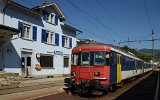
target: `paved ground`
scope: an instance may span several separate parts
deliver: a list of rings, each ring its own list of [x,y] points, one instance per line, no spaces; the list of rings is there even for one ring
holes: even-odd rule
[[[21,82],[18,87],[9,87],[8,89],[4,88],[6,89],[0,89],[0,100],[21,100],[37,97],[44,95],[60,93],[63,92],[64,82],[64,78],[66,77],[58,77],[56,78],[49,78],[43,79],[29,80],[21,81]]]
[[[33,99],[36,100],[116,100],[114,99],[119,100],[154,100],[155,89],[156,85],[157,72],[153,72],[155,73],[149,73],[146,75],[131,82],[126,84],[119,89],[115,92],[111,93],[109,93],[109,95],[98,96],[94,96],[88,97],[90,96],[81,97],[78,95],[69,95],[66,93],[61,93],[53,95],[49,95],[44,97]],[[148,96],[145,96],[146,95]]]

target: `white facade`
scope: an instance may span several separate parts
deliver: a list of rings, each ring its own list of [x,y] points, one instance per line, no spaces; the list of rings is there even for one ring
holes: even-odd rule
[[[0,0],[0,24],[3,24],[3,7],[4,9],[3,4],[2,0]]]
[[[20,29],[19,24],[20,23],[24,24],[23,25],[23,30],[24,34],[20,33],[19,36],[14,36],[11,42],[7,45],[3,51],[3,57],[4,66],[3,70],[9,72],[19,73],[21,77],[22,76],[26,76],[43,75],[59,75],[68,74],[70,73],[71,55],[71,51],[74,46],[76,46],[76,40],[77,42],[76,35],[76,31],[74,28],[66,27],[60,20],[58,16],[58,23],[57,25],[53,23],[49,23],[45,20],[43,20],[43,15],[32,12],[32,10],[29,10],[20,6],[10,4],[7,8],[5,12],[4,25],[18,29]],[[41,65],[41,56],[51,56],[50,60],[54,60],[52,61],[47,60],[49,63],[53,61],[53,66],[47,67]],[[55,16],[57,16],[53,8],[49,7],[46,7],[42,9],[51,13]],[[64,60],[65,56],[69,58],[69,66],[65,67],[64,66]],[[68,47],[64,47],[63,43],[61,42],[64,42],[63,37],[67,37],[68,39]],[[0,23],[2,23],[2,14],[0,11]],[[34,30],[33,27],[36,27],[36,36],[33,33]],[[37,66],[41,66],[41,69],[38,70],[34,68]],[[45,37],[42,36],[43,32],[41,31],[45,30]],[[29,25],[26,27],[29,27],[28,32],[25,25]],[[43,38],[45,38],[46,42],[42,42]],[[46,32],[51,32],[51,34],[47,35],[49,34]],[[58,34],[57,38],[54,34]],[[56,40],[58,40],[58,45],[56,44],[57,42]],[[0,9],[2,9],[2,6],[0,6]],[[32,39],[34,38],[36,37],[36,40]],[[54,19],[54,17],[52,21],[56,20]],[[0,5],[2,4],[0,1]],[[26,34],[25,32],[24,30],[26,30]],[[49,38],[49,36],[51,37],[53,38]],[[24,37],[21,36],[24,35]]]

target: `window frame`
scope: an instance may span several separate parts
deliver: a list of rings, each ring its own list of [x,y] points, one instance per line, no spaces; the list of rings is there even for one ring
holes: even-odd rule
[[[68,56],[63,56],[63,68],[69,68],[70,64],[70,63],[69,60],[70,62],[70,57]],[[65,66],[65,58],[69,59],[68,60],[68,64],[67,65],[69,66]]]
[[[46,44],[50,44],[55,45],[55,30],[54,32],[52,31],[46,30],[46,31],[45,35],[46,33],[45,42]],[[48,39],[47,36],[47,32],[48,34]],[[52,37],[51,38],[51,36],[52,36]]]
[[[83,66],[90,66],[91,64],[91,52],[81,52],[81,62],[80,65]],[[87,65],[83,64],[82,63],[83,56],[82,56],[84,53],[88,53],[89,55],[89,64],[88,65],[86,64]]]
[[[54,55],[46,54],[41,54],[39,59],[41,67],[43,68],[41,69],[53,68],[54,70]],[[46,67],[47,66],[42,66],[41,61],[41,56],[47,56],[52,57],[52,64],[49,68],[48,66]]]
[[[47,13],[46,18],[46,22],[53,24],[55,24],[55,14],[53,13]]]
[[[110,66],[111,66],[115,64],[115,59],[114,59],[115,57],[114,57],[115,56],[113,52],[111,52],[109,53],[110,59],[109,61]],[[111,62],[112,61],[112,63]],[[111,64],[113,64],[111,65]]]
[[[93,64],[94,66],[105,66],[106,65],[106,55],[107,53],[105,51],[96,51],[96,52],[94,52],[94,59],[93,59]],[[99,64],[99,65],[98,64],[95,64],[95,57],[96,57],[95,53],[97,53],[97,52],[103,52],[102,58],[103,57],[104,61],[103,64]],[[108,54],[109,54],[109,53]]]
[[[64,37],[64,47],[69,48],[69,37],[65,36]]]
[[[23,24],[22,30],[22,34],[23,34],[21,37],[22,39],[33,40],[32,37],[33,33],[32,35],[32,29],[33,31],[32,26],[33,25],[29,24],[23,22],[22,24]],[[27,32],[26,33],[28,27],[29,29],[29,33],[28,34],[29,36],[28,37],[26,36]]]
[[[72,53],[71,58],[71,65],[76,66],[77,65],[81,65],[80,62],[81,58],[80,57],[80,53]],[[75,65],[75,59],[74,61],[75,57],[75,54],[77,56],[76,63]]]

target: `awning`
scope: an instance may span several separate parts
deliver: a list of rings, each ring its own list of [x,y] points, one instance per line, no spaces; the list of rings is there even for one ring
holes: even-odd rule
[[[14,35],[20,34],[19,33],[20,31],[18,29],[12,28],[8,26],[0,25],[0,49],[2,49],[7,43],[11,41],[11,39],[13,36]]]

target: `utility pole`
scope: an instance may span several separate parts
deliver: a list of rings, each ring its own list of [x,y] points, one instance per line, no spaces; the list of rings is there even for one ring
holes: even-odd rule
[[[152,58],[153,68],[154,70],[154,31],[152,29]]]
[[[128,36],[128,38],[128,48],[129,46],[129,42],[130,40]]]

